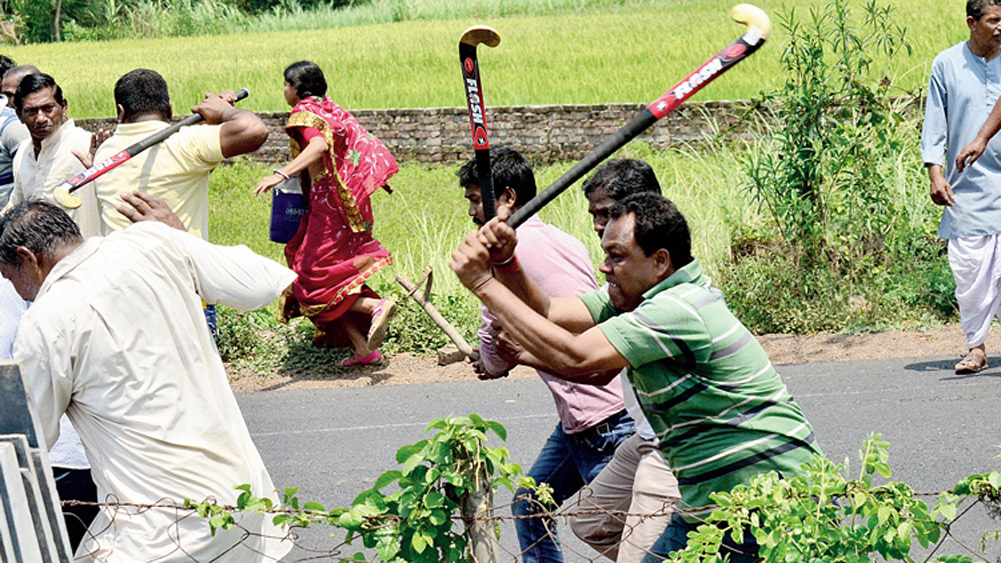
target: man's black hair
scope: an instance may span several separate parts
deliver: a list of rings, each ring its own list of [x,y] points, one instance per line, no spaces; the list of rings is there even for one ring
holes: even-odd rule
[[[614,220],[631,213],[635,216],[634,236],[637,243],[647,256],[662,248],[668,251],[674,268],[679,269],[692,261],[690,232],[685,218],[671,201],[657,194],[639,193],[630,196],[614,204],[609,210],[610,218]]]
[[[172,113],[167,83],[161,75],[155,71],[147,69],[135,69],[125,74],[116,82],[114,90],[115,103],[122,108],[122,122],[127,123],[134,122],[136,118],[145,115],[157,115],[164,121],[170,121]]]
[[[967,16],[979,21],[983,16],[985,7],[990,6],[1001,6],[1001,0],[967,0],[966,9]]]
[[[615,201],[619,201],[635,193],[646,193],[661,194],[661,187],[651,166],[647,162],[631,159],[612,159],[600,167],[582,186],[586,197],[590,197],[596,189],[601,189],[605,196]]]
[[[47,88],[52,88],[54,98],[60,105],[64,104],[62,92],[60,87],[50,75],[42,73],[33,73],[25,76],[19,84],[14,97],[14,106],[19,112],[22,108],[24,98],[34,93]]]
[[[319,66],[312,62],[303,60],[293,63],[286,68],[284,72],[284,79],[296,89],[297,94],[300,99],[313,96],[321,97],[325,95],[327,90],[327,84],[323,73]]]
[[[17,65],[14,60],[4,55],[0,55],[0,79],[2,79],[3,75],[12,68],[13,68]]]
[[[18,248],[23,246],[38,255],[50,255],[64,244],[83,241],[79,228],[66,212],[57,206],[40,200],[29,200],[16,206],[0,219],[0,262],[16,267],[21,267],[21,259],[17,252]]]
[[[501,197],[506,187],[510,187],[516,194],[515,206],[520,207],[533,198],[536,194],[537,190],[535,178],[530,164],[520,153],[509,147],[501,146],[490,148],[491,178],[495,198]],[[461,186],[473,185],[480,186],[475,157],[461,167],[457,173]]]

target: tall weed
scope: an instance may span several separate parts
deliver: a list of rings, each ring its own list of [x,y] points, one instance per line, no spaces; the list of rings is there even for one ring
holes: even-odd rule
[[[751,154],[745,164],[748,191],[770,221],[757,230],[741,226],[736,236],[734,261],[726,276],[730,303],[741,318],[759,332],[810,332],[830,330],[867,330],[888,326],[936,324],[953,318],[954,308],[943,242],[929,236],[938,214],[927,197],[917,148],[920,120],[906,99],[890,98],[894,58],[909,49],[904,40],[906,31],[891,20],[891,9],[867,3],[860,21],[854,18],[847,0],[830,0],[824,10],[813,10],[803,19],[793,9],[779,19],[789,37],[782,54],[786,86],[761,98],[771,105],[780,123],[766,135],[760,151]]]

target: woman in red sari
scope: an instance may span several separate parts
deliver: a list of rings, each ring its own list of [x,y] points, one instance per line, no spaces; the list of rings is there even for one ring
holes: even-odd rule
[[[341,364],[347,367],[382,363],[383,356],[377,349],[384,339],[389,319],[396,307],[394,300],[381,298],[364,284],[368,277],[391,262],[390,252],[372,236],[373,219],[370,196],[399,170],[394,158],[380,141],[363,129],[354,117],[326,96],[327,85],[321,69],[310,61],[292,63],[284,72],[286,102],[293,107],[286,129],[290,137],[294,160],[258,182],[255,194],[263,194],[298,172],[309,209],[302,218],[295,236],[286,244],[285,253],[289,266],[299,276],[283,297],[281,311],[283,321],[303,314],[315,324],[314,345],[320,347],[352,347],[355,353]]]

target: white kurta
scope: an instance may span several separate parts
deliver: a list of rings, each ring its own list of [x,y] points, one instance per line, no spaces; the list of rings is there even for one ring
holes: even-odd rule
[[[14,356],[24,361],[30,391],[36,403],[47,443],[55,442],[60,414],[65,410],[78,431],[92,465],[100,500],[147,504],[213,497],[223,504],[234,504],[238,495],[233,486],[249,482],[256,496],[273,496],[274,487],[242,417],[202,313],[201,301],[250,310],[270,304],[296,277],[290,270],[243,247],[219,247],[158,223],[140,223],[118,233],[89,239],[56,264],[45,280],[34,303],[23,318]],[[105,509],[89,528],[97,539],[84,541],[77,553],[99,561],[261,561],[260,553],[280,559],[292,546],[275,538],[283,536],[266,515],[242,514],[239,523],[253,534],[245,540],[239,527],[210,536],[207,522],[193,514],[164,509],[141,512]],[[214,559],[235,544],[241,546]]]
[[[90,149],[92,134],[84,129],[77,127],[72,119],[68,119],[55,131],[41,142],[41,148],[37,156],[30,136],[20,145],[13,160],[14,184],[7,208],[30,199],[42,199],[63,208],[54,197],[55,189],[63,182],[86,170],[78,158],[73,154],[74,150],[86,154]],[[100,221],[100,210],[94,186],[86,185],[73,193],[82,200],[80,208],[66,210],[76,223],[85,238],[101,234]]]

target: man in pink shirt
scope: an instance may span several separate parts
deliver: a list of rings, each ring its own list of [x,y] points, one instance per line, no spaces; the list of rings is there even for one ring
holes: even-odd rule
[[[597,475],[613,457],[616,447],[634,432],[634,423],[624,409],[621,384],[618,376],[604,387],[571,383],[546,373],[545,359],[540,357],[534,366],[553,395],[560,421],[527,474],[540,483],[547,483],[554,489],[553,497],[559,504],[568,499]],[[504,264],[494,264],[495,269],[521,268],[551,297],[568,297],[583,294],[597,288],[590,256],[582,242],[533,216],[517,229],[519,243],[517,259]],[[491,149],[492,177],[497,207],[516,209],[537,194],[534,175],[528,161],[512,148],[499,147]],[[540,517],[515,520],[523,562],[561,562],[563,558],[555,532],[555,521]],[[501,359],[496,350],[493,316],[484,308],[480,333],[480,359],[475,366],[480,379],[493,379],[505,376],[512,366]],[[478,227],[484,224],[481,193],[475,160],[470,160],[457,173],[470,205],[469,214]],[[517,516],[531,516],[538,505],[527,490],[519,488],[511,511]]]

